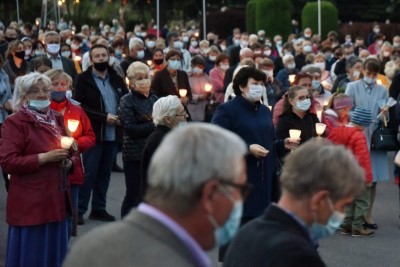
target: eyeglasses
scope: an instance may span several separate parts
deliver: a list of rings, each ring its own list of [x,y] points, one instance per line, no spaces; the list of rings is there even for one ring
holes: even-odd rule
[[[40,93],[47,94],[48,94],[52,91],[49,89],[41,89],[43,90],[38,89],[34,88],[36,89],[32,89],[26,94],[31,94],[36,95]]]
[[[300,101],[302,101],[306,99],[310,99],[312,97],[309,95],[305,95],[307,96],[301,96],[294,99],[296,99]]]
[[[240,193],[243,199],[245,199],[249,196],[252,191],[253,187],[253,185],[248,183],[244,184],[239,184],[232,182],[220,179],[218,180],[221,184],[233,187],[239,190]]]
[[[178,114],[174,115],[178,117],[179,116],[184,116],[185,117],[189,115],[185,112],[182,114]]]

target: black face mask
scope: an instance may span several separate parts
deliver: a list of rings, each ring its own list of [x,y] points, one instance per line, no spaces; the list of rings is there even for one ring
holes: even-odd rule
[[[19,52],[15,52],[15,57],[19,58],[20,59],[24,59],[25,55],[25,51],[17,51]]]
[[[164,61],[163,59],[156,59],[152,61],[157,65],[161,65]]]
[[[101,72],[106,70],[107,69],[109,65],[108,61],[104,62],[96,63],[93,63],[93,65],[96,70],[101,71]]]
[[[9,43],[17,39],[15,38],[5,37],[6,41]]]

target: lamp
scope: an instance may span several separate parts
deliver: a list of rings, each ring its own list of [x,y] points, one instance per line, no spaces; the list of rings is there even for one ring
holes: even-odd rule
[[[77,129],[79,125],[80,121],[78,120],[70,119],[69,118],[67,123],[68,125],[68,129],[69,129],[71,133],[74,133]]]
[[[187,93],[187,89],[179,89],[179,96],[182,98],[186,97]]]
[[[300,139],[301,134],[301,130],[295,129],[290,129],[289,131],[289,135],[291,139],[297,140]]]
[[[205,86],[205,92],[208,92],[206,93],[211,92],[212,89],[212,85],[210,83],[206,83]]]
[[[61,138],[61,147],[64,149],[70,149],[71,146],[74,140],[74,138],[73,137],[63,136]]]
[[[295,80],[295,76],[297,75],[291,74],[293,75],[289,75],[289,80],[292,85]]]

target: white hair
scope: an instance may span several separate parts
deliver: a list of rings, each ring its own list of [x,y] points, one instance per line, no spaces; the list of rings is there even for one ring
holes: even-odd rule
[[[240,56],[244,55],[246,52],[251,52],[252,53],[254,52],[250,49],[251,48],[245,47],[241,49],[240,52]]]
[[[179,110],[182,106],[180,99],[175,95],[168,95],[170,96],[163,97],[159,99],[154,103],[152,115],[154,124],[157,126],[158,125],[164,125],[164,118],[167,116],[175,116],[178,112]]]
[[[243,171],[244,165],[244,157],[247,151],[247,146],[241,138],[232,132],[215,125],[203,123],[191,123],[184,128],[176,128],[165,137],[153,156],[149,167],[148,178],[149,187],[146,196],[146,201],[157,206],[176,212],[181,213],[189,212],[197,202],[203,185],[210,180],[217,179],[228,181],[235,181],[239,178]]]
[[[140,44],[143,45],[143,41],[139,38],[138,37],[134,37],[130,39],[129,44],[129,50],[133,49],[136,45]]]
[[[37,72],[33,72],[23,76],[21,76],[16,79],[12,101],[12,108],[14,112],[18,111],[20,109],[22,102],[23,97],[29,92],[33,85],[37,83],[39,81],[43,81],[48,88],[51,84],[51,79],[46,76],[42,74]]]
[[[145,64],[139,61],[134,61],[136,62],[131,63],[128,68],[126,74],[129,79],[131,79],[138,73],[143,73],[148,74],[150,70],[150,68]]]
[[[290,60],[294,60],[294,56],[290,54],[286,54],[288,55],[284,55],[282,59],[282,62],[285,63]]]
[[[46,41],[47,37],[52,36],[57,36],[59,39],[60,41],[60,36],[58,32],[54,31],[48,31],[47,33],[46,31],[44,38],[46,44]]]

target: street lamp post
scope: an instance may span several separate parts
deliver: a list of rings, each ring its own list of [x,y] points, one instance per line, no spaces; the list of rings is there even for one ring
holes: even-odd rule
[[[159,6],[159,0],[157,0],[156,5],[157,5],[156,10],[156,17],[157,29],[156,31],[157,35],[157,39],[159,38],[160,28],[160,22],[159,18],[160,20],[159,15],[160,15],[159,12],[160,7]]]
[[[206,0],[203,0],[203,38],[204,40],[208,39],[206,37]]]
[[[19,0],[16,0],[16,4],[17,14],[17,21],[19,24],[20,19],[19,6]]]
[[[321,38],[322,38],[321,33],[322,35],[321,28],[321,0],[318,0],[318,34],[320,37]]]

